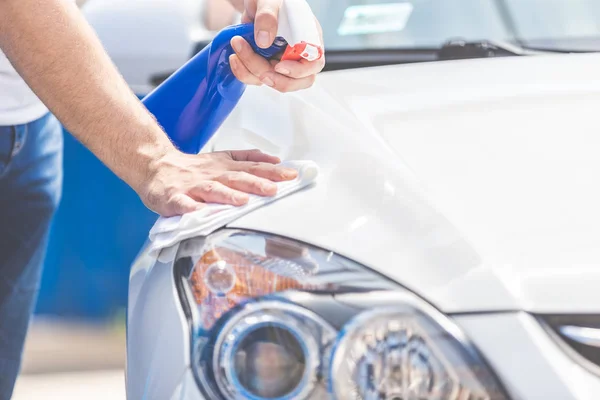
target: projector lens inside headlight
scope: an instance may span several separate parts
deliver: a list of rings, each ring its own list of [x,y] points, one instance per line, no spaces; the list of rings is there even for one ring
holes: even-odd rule
[[[264,302],[249,305],[230,319],[221,329],[215,344],[213,369],[218,386],[228,399],[248,398],[255,399],[307,399],[314,390],[322,370],[321,361],[328,345],[335,337],[336,331],[318,316],[300,307],[278,302]]]
[[[306,368],[306,357],[303,347],[297,338],[284,328],[273,326],[266,326],[251,333],[241,342],[234,356],[234,371],[242,387],[254,395],[266,398],[280,398],[293,392],[301,383]]]
[[[194,373],[204,398],[214,400],[472,400],[507,400],[504,390],[488,367],[450,319],[399,285],[348,259],[312,246],[272,235],[234,230],[222,230],[206,238],[194,239],[181,243],[176,258],[176,269],[182,301],[192,322],[192,350]]]

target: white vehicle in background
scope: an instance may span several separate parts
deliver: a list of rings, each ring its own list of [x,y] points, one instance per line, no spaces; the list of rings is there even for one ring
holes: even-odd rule
[[[158,84],[176,70],[207,44],[215,34],[210,28],[209,12],[223,11],[233,17],[231,11],[226,8],[226,0],[87,0],[82,6],[82,11],[99,36],[113,61],[136,94],[142,96],[147,94]],[[225,23],[222,17],[217,19],[217,23]]]
[[[318,184],[237,219],[210,236],[183,241],[154,257],[145,248],[132,267],[129,292],[127,393],[129,399],[292,400],[334,399],[467,400],[597,400],[600,393],[600,163],[597,125],[600,100],[600,54],[561,54],[600,50],[600,3],[594,0],[569,0],[339,1],[310,1],[324,27],[330,71],[321,75],[314,89],[284,96],[267,88],[250,88],[207,150],[258,148],[286,159],[311,159],[322,167]]]

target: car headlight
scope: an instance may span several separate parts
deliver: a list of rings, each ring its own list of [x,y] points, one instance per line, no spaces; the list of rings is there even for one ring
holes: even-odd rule
[[[272,235],[236,230],[222,230],[206,238],[188,240],[179,246],[175,271],[183,307],[191,322],[194,375],[206,398],[229,400],[245,399],[310,400],[317,399],[360,400],[450,400],[473,399],[504,400],[508,398],[504,389],[473,347],[449,319],[401,286],[362,266],[338,255],[304,244]]]

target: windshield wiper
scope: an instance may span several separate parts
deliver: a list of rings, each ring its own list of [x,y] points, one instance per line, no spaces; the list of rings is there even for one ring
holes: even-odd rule
[[[497,57],[525,56],[541,54],[541,52],[525,49],[519,46],[504,42],[487,40],[477,41],[467,41],[460,39],[447,41],[438,51],[438,60],[452,60]]]

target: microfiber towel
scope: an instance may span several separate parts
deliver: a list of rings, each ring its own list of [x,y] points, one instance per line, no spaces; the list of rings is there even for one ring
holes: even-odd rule
[[[316,182],[319,172],[317,164],[311,161],[289,161],[280,165],[298,170],[298,176],[295,180],[277,183],[279,192],[273,197],[263,197],[256,195],[250,195],[250,200],[246,205],[238,207],[230,205],[208,204],[200,210],[181,216],[166,218],[162,217],[156,222],[149,235],[150,243],[150,254],[156,256],[164,249],[187,239],[208,235],[220,228],[252,211],[302,189]]]

